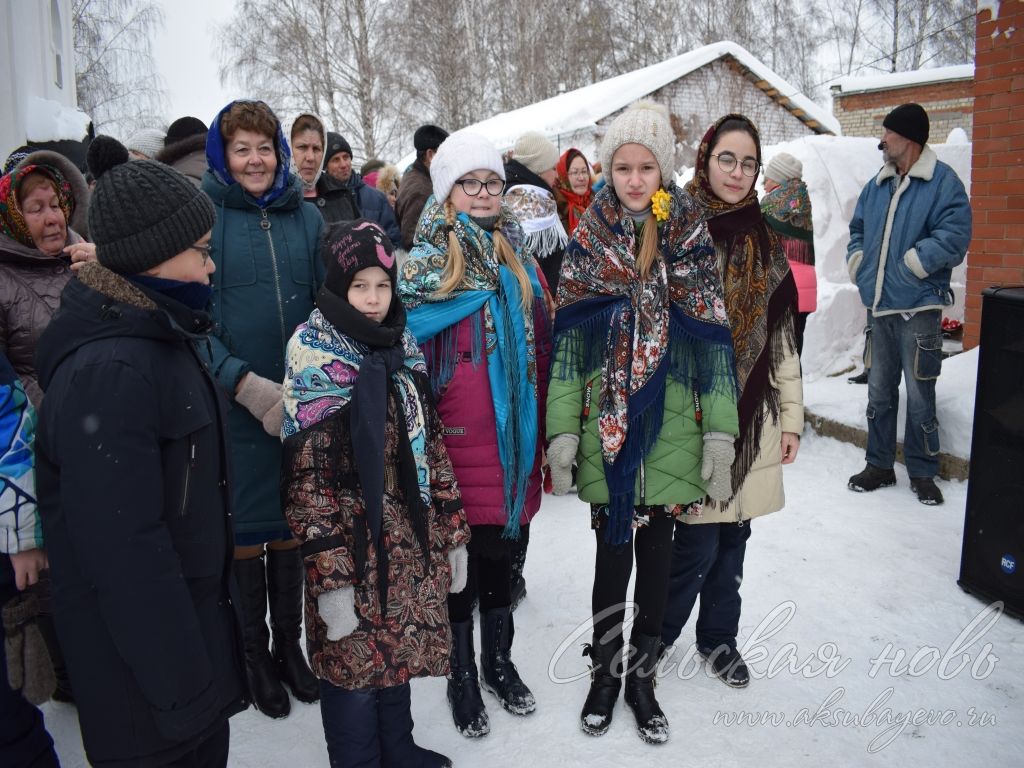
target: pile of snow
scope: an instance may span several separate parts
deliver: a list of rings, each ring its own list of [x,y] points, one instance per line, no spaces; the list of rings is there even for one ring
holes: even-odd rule
[[[66,140],[81,141],[86,137],[91,118],[81,110],[63,105],[53,100],[33,96],[28,99],[28,106],[26,120],[26,136],[29,142],[45,142]]]
[[[860,367],[866,311],[846,269],[846,250],[849,239],[849,225],[860,193],[866,183],[875,177],[882,164],[877,138],[811,136],[763,148],[765,164],[778,152],[785,151],[801,160],[811,200],[815,234],[816,269],[818,282],[818,310],[808,318],[803,357],[805,380],[810,381]],[[930,145],[940,159],[955,170],[969,191],[970,187],[971,143]],[[966,278],[966,261],[953,271],[952,288],[956,303],[943,311],[944,316],[962,321]]]
[[[579,652],[588,639],[595,536],[589,529],[589,508],[573,497],[546,497],[534,522],[525,574],[529,594],[516,613],[514,660],[538,701],[536,714],[519,719],[503,711],[490,694],[484,694],[491,722],[491,735],[471,741],[455,732],[446,703],[444,679],[415,680],[411,689],[416,742],[448,755],[461,768],[488,766],[615,766],[619,768],[760,766],[785,768],[916,766],[935,768],[1020,765],[1024,747],[1021,702],[1024,697],[1024,635],[1019,622],[996,613],[956,587],[967,484],[940,482],[947,504],[937,508],[918,504],[901,472],[896,487],[858,495],[845,489],[846,478],[864,466],[859,449],[814,435],[805,438],[795,464],[785,467],[786,510],[754,521],[745,564],[738,643],[751,665],[752,681],[747,690],[735,690],[710,677],[693,653],[694,618],[687,624],[658,684],[657,695],[673,730],[667,747],[641,743],[631,714],[620,696],[610,731],[599,739],[582,734],[577,718],[588,688],[587,661]],[[275,722],[251,709],[231,719],[231,768],[315,767],[328,765],[319,707],[294,702],[291,716]],[[64,767],[85,768],[74,706],[49,703],[42,708]]]

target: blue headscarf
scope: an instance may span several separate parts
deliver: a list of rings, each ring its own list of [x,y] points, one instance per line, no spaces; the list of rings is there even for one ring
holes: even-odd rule
[[[258,100],[238,100],[230,103],[221,110],[212,122],[207,136],[206,147],[206,155],[209,168],[216,178],[222,183],[229,186],[238,183],[229,170],[225,150],[225,141],[221,131],[221,123],[225,114],[237,103],[248,101],[255,104],[267,104]],[[279,119],[275,117],[276,127],[273,139],[278,162],[272,186],[260,197],[255,199],[258,206],[263,208],[282,195],[289,188],[290,163],[291,153]]]

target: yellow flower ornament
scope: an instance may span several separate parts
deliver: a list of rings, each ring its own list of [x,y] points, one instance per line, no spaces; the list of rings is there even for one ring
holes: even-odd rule
[[[664,188],[659,188],[651,198],[652,212],[659,224],[667,220],[670,214],[670,209],[671,197]]]

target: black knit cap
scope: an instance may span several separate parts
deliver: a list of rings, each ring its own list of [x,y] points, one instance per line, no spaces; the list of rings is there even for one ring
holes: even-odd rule
[[[352,156],[351,146],[345,138],[339,134],[334,132],[327,132],[327,145],[325,149],[324,162],[325,167],[332,157],[340,152],[344,152]]]
[[[923,146],[928,140],[930,127],[927,112],[918,103],[906,103],[892,110],[883,121],[883,127],[892,131]]]
[[[165,147],[176,143],[196,135],[207,135],[208,129],[205,123],[196,117],[190,116],[185,116],[175,120],[168,128],[165,140]]]
[[[358,219],[350,222],[332,224],[327,231],[324,246],[324,257],[329,265],[324,285],[338,297],[345,299],[352,281],[358,272],[369,267],[379,267],[387,273],[392,282],[392,293],[397,289],[397,265],[392,242],[376,222],[365,219]]]
[[[449,135],[447,131],[435,125],[429,124],[418,127],[414,134],[414,147],[417,152],[423,152],[429,149],[437,150],[441,144]]]
[[[123,274],[137,274],[147,271],[182,252],[212,229],[215,217],[212,201],[183,175],[162,163],[147,160],[129,161],[127,149],[115,139],[101,135],[93,140],[89,148],[87,162],[90,171],[97,180],[90,199],[88,218],[90,234],[96,246],[97,260],[111,270]]]

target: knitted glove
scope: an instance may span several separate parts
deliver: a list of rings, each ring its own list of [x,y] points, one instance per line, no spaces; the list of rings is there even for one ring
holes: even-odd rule
[[[3,606],[2,616],[5,638],[4,651],[6,658],[8,682],[12,690],[20,690],[23,696],[32,704],[37,705],[49,700],[56,686],[56,680],[48,650],[36,623],[38,604],[35,594],[22,594],[16,596]]]
[[[468,554],[466,545],[462,545],[450,550],[448,554],[449,563],[451,568],[451,585],[449,592],[454,594],[461,593],[464,589],[467,582],[468,568]]]
[[[548,463],[552,481],[552,492],[556,495],[563,495],[568,492],[572,485],[572,465],[577,453],[579,437],[571,433],[562,433],[553,438],[549,444],[547,452]]]
[[[701,477],[706,483],[706,492],[714,501],[727,501],[732,495],[731,467],[735,457],[734,437],[726,433],[718,432],[710,432],[703,435],[703,456],[701,472]]]
[[[281,429],[283,420],[283,408],[282,385],[250,372],[243,378],[241,386],[235,396],[236,402],[246,408],[255,418],[261,422],[265,431],[272,436],[280,438]]]
[[[337,641],[353,633],[357,628],[359,620],[355,610],[354,593],[354,586],[346,586],[339,589],[321,593],[318,597],[318,611],[321,618],[327,626],[327,639],[331,641]]]

